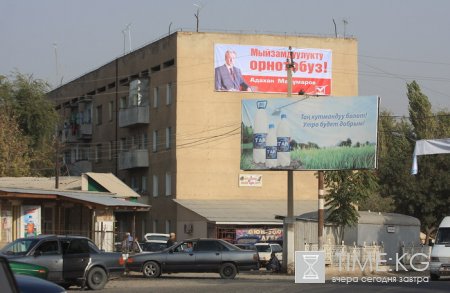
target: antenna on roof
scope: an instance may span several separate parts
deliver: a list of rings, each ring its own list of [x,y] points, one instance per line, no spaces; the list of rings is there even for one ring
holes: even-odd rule
[[[123,28],[122,33],[124,37],[124,54],[126,54],[126,39],[128,33],[129,48],[129,52],[131,52],[132,48],[131,47],[131,23],[128,23],[124,29]]]
[[[344,39],[346,36],[346,26],[348,23],[347,19],[344,18],[342,21],[343,21],[344,27]]]
[[[192,4],[197,7],[197,11],[194,15],[196,18],[196,32],[200,31],[199,30],[199,16],[200,10],[205,6],[202,4],[194,4],[196,3]]]

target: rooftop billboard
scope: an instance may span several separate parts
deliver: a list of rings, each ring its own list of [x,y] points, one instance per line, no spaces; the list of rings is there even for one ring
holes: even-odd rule
[[[222,44],[215,44],[214,53],[215,79],[215,91],[244,91],[274,93],[286,93],[288,84],[286,74],[286,61],[290,56],[288,48],[284,47],[244,45]],[[298,92],[302,91],[306,94],[311,95],[330,95],[331,91],[332,65],[332,51],[325,49],[303,48],[292,48],[293,55],[294,69],[292,80],[292,92]]]
[[[337,170],[372,169],[377,167],[377,134],[379,103],[379,96],[331,97],[321,97],[299,96],[295,98],[242,99],[242,123],[241,156],[240,169],[245,170]]]

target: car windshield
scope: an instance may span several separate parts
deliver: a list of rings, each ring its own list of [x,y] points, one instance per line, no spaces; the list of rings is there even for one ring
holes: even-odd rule
[[[435,244],[449,244],[450,242],[450,228],[439,228],[439,229],[437,233]]]
[[[270,246],[268,245],[256,245],[256,248],[258,252],[271,252]]]
[[[2,250],[1,250],[3,254],[10,255],[25,255],[35,246],[38,241],[38,239],[28,239],[24,238],[22,239],[18,239],[11,243],[6,245]]]

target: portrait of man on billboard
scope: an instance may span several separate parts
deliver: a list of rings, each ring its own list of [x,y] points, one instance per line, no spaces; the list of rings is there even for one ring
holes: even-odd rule
[[[248,85],[245,81],[242,76],[241,69],[235,66],[234,64],[236,57],[236,52],[232,50],[227,50],[225,53],[225,64],[215,68],[215,90],[220,91],[252,91]]]

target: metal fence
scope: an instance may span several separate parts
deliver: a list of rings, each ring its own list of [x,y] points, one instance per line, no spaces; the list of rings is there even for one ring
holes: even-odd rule
[[[344,245],[324,244],[323,249],[325,253],[325,264],[332,266],[339,266],[348,263],[352,264],[358,262],[362,264],[366,263],[376,264],[377,260],[377,255],[380,255],[384,250],[383,246],[375,244],[369,245],[358,246],[354,245]],[[318,244],[305,244],[305,251],[318,251]]]

